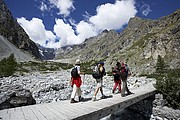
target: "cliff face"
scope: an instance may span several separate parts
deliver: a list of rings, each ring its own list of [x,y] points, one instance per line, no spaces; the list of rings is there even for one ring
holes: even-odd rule
[[[29,52],[31,54],[37,58],[41,58],[37,45],[31,40],[30,40],[28,35],[27,35],[23,29],[12,16],[11,12],[9,10],[5,4],[3,0],[0,0],[0,35],[1,35],[6,38],[13,44],[18,48]]]
[[[85,61],[98,60],[104,59],[106,62],[107,68],[111,68],[110,66],[114,65],[117,60],[122,60],[127,61],[133,72],[138,73],[150,73],[154,71],[157,60],[157,56],[160,55],[169,66],[171,68],[180,68],[180,31],[179,33],[180,27],[180,10],[177,11],[170,15],[154,20],[143,19],[138,17],[135,17],[130,20],[127,27],[123,32],[119,33],[111,30],[109,31],[103,31],[99,36],[88,39],[83,43],[79,45],[74,46],[70,46],[62,48],[58,51],[56,55],[56,59],[62,59],[60,60],[66,59],[73,61],[77,58],[82,59],[85,63]]]

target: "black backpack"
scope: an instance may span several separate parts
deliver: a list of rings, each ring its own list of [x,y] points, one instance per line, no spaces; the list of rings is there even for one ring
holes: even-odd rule
[[[71,71],[71,76],[75,78],[77,78],[79,76],[78,72],[77,67],[74,67]]]
[[[98,79],[102,78],[105,74],[106,75],[105,69],[104,66],[102,71],[101,73],[99,68],[98,67],[98,71],[92,73],[93,78]]]
[[[114,67],[116,68],[113,68],[112,72],[114,73],[113,76],[114,76],[114,80],[120,80],[120,70],[118,66]]]

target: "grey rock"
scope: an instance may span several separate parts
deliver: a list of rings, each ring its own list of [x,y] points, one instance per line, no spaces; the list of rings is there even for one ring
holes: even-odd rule
[[[3,0],[0,0],[0,35],[7,39],[9,41],[18,48],[22,50],[27,52],[35,57],[40,59],[41,57],[41,56],[38,49],[37,45],[31,40],[30,40],[28,35],[27,35],[23,29],[13,17],[10,11],[7,7]],[[10,53],[15,51],[11,51],[11,48],[6,48],[7,53],[9,50],[9,54]],[[1,59],[8,56],[8,53],[3,56],[0,56],[0,60]],[[3,48],[2,44],[0,44],[0,48]],[[17,58],[18,60],[18,57]]]
[[[31,92],[29,91],[31,90],[23,89],[21,85],[4,85],[6,86],[1,86],[0,89],[1,93],[0,94],[0,109],[4,109],[9,108],[22,106],[27,105],[31,105],[36,103],[36,102],[32,96]]]

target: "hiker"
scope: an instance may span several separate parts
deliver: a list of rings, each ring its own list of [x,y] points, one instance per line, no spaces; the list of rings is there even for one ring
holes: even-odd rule
[[[81,77],[80,74],[85,74],[81,72],[80,69],[80,61],[81,60],[77,59],[73,68],[71,71],[71,86],[73,87],[73,91],[72,91],[70,103],[75,103],[79,102],[75,100],[76,93],[78,96],[80,102],[83,98],[81,96],[82,92],[80,87],[82,83]]]
[[[121,93],[121,83],[120,72],[121,66],[120,62],[117,62],[115,67],[112,68],[112,73],[114,77],[114,86],[112,92],[113,93],[115,93],[117,86],[118,88],[118,93]]]
[[[100,76],[96,77],[98,76],[94,77],[96,80],[97,84],[94,95],[93,94],[92,101],[96,101],[96,96],[99,90],[100,90],[102,97],[101,95],[101,99],[105,98],[105,95],[103,93],[103,88],[102,90],[103,84],[103,76],[106,75],[105,69],[104,66],[104,62],[100,62],[94,69],[93,71],[98,74],[95,74]]]
[[[127,79],[129,75],[130,77],[131,73],[129,69],[127,64],[121,63],[121,68],[120,72],[122,83],[123,84],[121,96],[123,97],[127,96],[125,94],[125,90],[127,93],[127,95],[133,94],[133,93],[129,91],[127,84]]]

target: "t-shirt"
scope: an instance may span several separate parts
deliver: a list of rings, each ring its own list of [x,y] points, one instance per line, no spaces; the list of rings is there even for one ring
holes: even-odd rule
[[[80,74],[80,66],[79,65],[75,65],[76,69],[77,67],[78,74]]]

